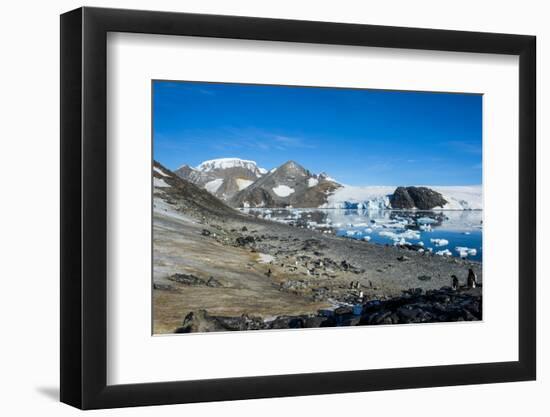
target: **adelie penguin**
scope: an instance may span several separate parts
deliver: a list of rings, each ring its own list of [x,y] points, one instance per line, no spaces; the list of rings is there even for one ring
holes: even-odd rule
[[[471,289],[472,288],[476,288],[477,281],[477,277],[475,273],[472,268],[469,268],[467,280],[467,287]]]
[[[459,281],[456,275],[451,275],[452,281],[451,286],[453,290],[458,290],[459,286]]]

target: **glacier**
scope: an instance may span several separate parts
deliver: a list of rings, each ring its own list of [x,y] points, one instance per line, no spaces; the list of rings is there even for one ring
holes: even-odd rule
[[[344,185],[332,194],[328,196],[327,202],[319,208],[380,210],[391,209],[390,197],[394,192],[397,186],[354,186]],[[443,207],[438,207],[438,209],[449,210],[483,210],[482,185],[464,186],[438,186],[424,185],[427,187],[442,194],[442,195],[448,203]]]

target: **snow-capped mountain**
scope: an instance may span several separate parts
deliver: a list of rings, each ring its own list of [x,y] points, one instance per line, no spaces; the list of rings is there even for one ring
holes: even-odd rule
[[[201,163],[196,169],[203,172],[221,171],[233,168],[242,168],[253,173],[258,177],[262,175],[267,173],[267,170],[262,168],[258,167],[255,161],[245,160],[237,158],[220,158],[218,159],[208,160]]]
[[[342,185],[324,173],[314,174],[292,160],[269,171],[258,166],[256,162],[237,158],[221,158],[202,162],[196,168],[184,165],[175,171],[176,175],[200,187],[234,207],[282,207],[311,208],[384,209],[432,209],[475,210],[482,208],[482,186],[417,186],[413,187],[391,186],[369,186],[365,187]]]
[[[326,203],[329,195],[341,185],[323,173],[318,175],[312,173],[294,161],[288,161],[279,167],[270,171],[245,189],[236,194],[233,198],[229,200],[230,205],[237,207],[318,207]]]
[[[263,175],[267,173],[265,169],[258,167],[254,161],[245,160],[237,158],[221,158],[202,162],[195,168],[185,165],[174,171],[177,175],[205,189],[215,196],[224,200],[228,200],[236,194],[247,187]]]
[[[394,197],[397,190],[401,188],[426,188],[439,194],[442,198],[440,205],[436,205],[431,208],[436,208],[460,210],[478,210],[483,209],[482,194],[482,185],[466,186],[436,186],[414,187],[378,186],[366,186],[364,187],[344,185],[328,197],[327,203],[322,206],[324,208],[340,208],[379,209],[402,208],[420,208],[414,205],[414,207],[398,204],[400,207],[392,207],[392,202],[396,202]]]

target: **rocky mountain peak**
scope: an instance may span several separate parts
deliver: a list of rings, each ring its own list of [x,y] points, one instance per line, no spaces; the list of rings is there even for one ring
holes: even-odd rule
[[[174,171],[179,177],[189,181],[205,189],[217,197],[223,200],[227,200],[240,191],[244,189],[267,173],[266,169],[261,168],[253,161],[236,158],[221,158],[204,161],[195,168],[185,165]]]
[[[285,173],[295,174],[299,174],[309,176],[310,174],[308,170],[307,170],[302,166],[296,162],[291,160],[289,160],[276,169],[278,170],[274,171],[280,174]]]
[[[340,185],[333,181],[313,174],[295,161],[289,160],[268,174],[259,179],[251,185],[234,196],[229,202],[232,206],[241,207],[317,207],[325,203],[329,195]]]

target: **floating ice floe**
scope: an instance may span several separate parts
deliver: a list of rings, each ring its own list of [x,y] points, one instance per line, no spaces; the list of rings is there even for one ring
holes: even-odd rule
[[[420,234],[419,232],[414,230],[409,229],[404,232],[400,234],[400,236],[409,239],[420,239]]]
[[[429,217],[422,217],[416,219],[417,224],[427,225],[432,224],[438,222],[434,219]]]
[[[397,233],[391,231],[387,231],[386,230],[378,232],[379,236],[387,237],[391,239],[398,240]]]
[[[435,252],[436,255],[443,256],[452,256],[452,252],[450,250],[446,249],[444,250],[443,250]]]
[[[387,221],[389,222],[385,222],[379,223],[381,222],[377,222],[374,224],[380,225],[384,228],[397,229],[405,229],[408,223],[405,221]]]
[[[353,224],[352,223],[348,224],[348,227],[365,227],[369,226],[369,224],[364,222],[362,222]]]
[[[437,247],[449,245],[449,241],[445,239],[435,238],[431,238],[430,241],[432,243]]]
[[[468,256],[474,256],[477,254],[477,250],[475,248],[461,247],[455,247],[455,251],[457,251],[458,252],[460,257],[464,258]]]
[[[418,231],[410,230],[410,229],[400,233],[385,230],[378,232],[379,236],[387,237],[391,239],[395,242],[401,242],[398,244],[409,244],[409,242],[406,242],[405,239],[411,239],[415,240],[420,239],[420,234]]]

